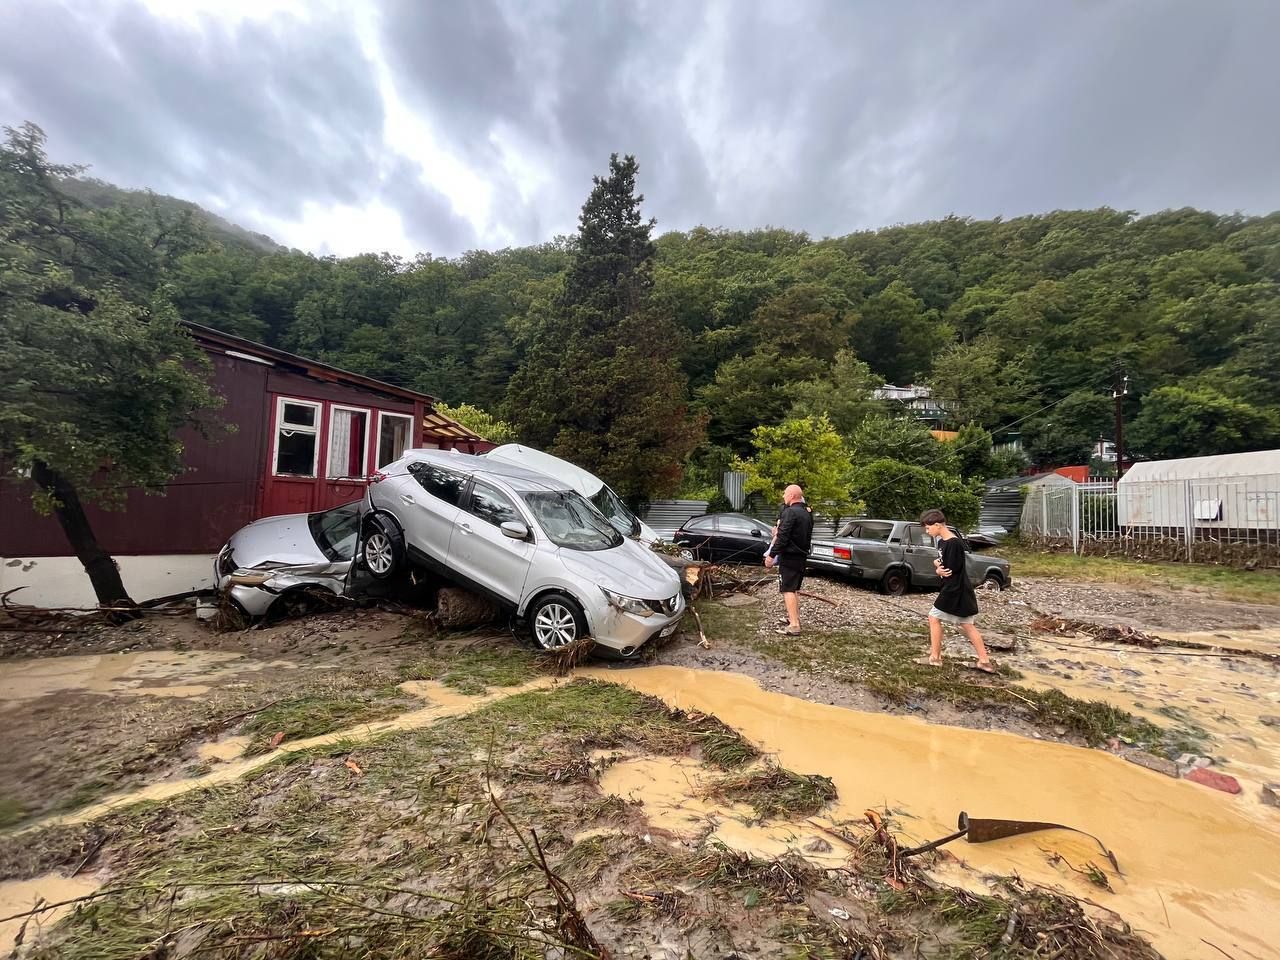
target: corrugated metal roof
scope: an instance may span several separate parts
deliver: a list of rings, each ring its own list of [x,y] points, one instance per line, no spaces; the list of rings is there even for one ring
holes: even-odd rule
[[[1158,461],[1145,461],[1132,464],[1120,480],[1121,484],[1152,480],[1212,478],[1280,474],[1280,449]]]

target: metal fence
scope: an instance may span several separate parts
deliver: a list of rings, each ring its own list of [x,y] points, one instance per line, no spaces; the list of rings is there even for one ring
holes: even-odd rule
[[[1117,482],[1114,478],[1090,478],[1086,483],[1052,487],[1031,487],[1024,502],[1020,524],[1021,536],[1034,542],[1069,545],[1075,553],[1117,553],[1172,560],[1250,564],[1280,567],[1280,474],[1269,475]]]

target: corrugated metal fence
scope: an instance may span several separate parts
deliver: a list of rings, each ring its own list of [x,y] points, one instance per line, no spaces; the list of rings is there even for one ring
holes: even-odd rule
[[[1036,542],[1070,544],[1075,553],[1120,553],[1191,562],[1224,562],[1280,567],[1280,474],[1202,479],[1179,479],[1121,482],[1106,478],[1091,478],[1088,482],[1067,487],[1032,487],[1023,506],[1020,524],[1022,536]]]

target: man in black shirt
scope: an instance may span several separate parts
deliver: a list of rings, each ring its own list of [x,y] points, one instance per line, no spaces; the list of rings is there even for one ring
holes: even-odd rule
[[[786,625],[778,628],[777,632],[786,635],[796,635],[800,633],[798,593],[802,583],[811,542],[813,524],[812,513],[805,502],[802,487],[792,484],[786,488],[783,495],[784,505],[780,515],[774,539],[765,556],[765,567],[778,566],[780,573],[780,590],[783,595],[788,618]]]
[[[926,534],[939,540],[940,557],[935,560],[935,568],[942,579],[942,586],[928,617],[930,633],[930,651],[927,662],[932,666],[942,666],[943,622],[958,626],[976,650],[978,669],[990,673],[995,672],[981,635],[974,623],[978,608],[976,594],[967,577],[965,550],[963,543],[947,525],[945,514],[937,509],[927,511],[919,518]]]

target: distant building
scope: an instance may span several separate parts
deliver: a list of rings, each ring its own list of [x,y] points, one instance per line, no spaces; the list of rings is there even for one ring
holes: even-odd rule
[[[934,399],[928,386],[916,385],[897,386],[890,384],[885,384],[872,393],[875,398],[901,408],[901,414],[929,424],[931,429],[940,430],[948,417],[950,404]]]

